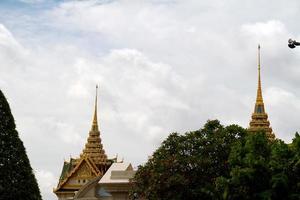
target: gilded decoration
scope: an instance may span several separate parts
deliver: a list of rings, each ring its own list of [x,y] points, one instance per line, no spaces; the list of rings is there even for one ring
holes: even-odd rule
[[[76,158],[70,158],[69,162],[65,161],[63,167],[57,188],[54,189],[54,193],[60,198],[66,195],[70,195],[70,188],[73,197],[77,191],[86,183],[90,180],[96,177],[101,177],[106,171],[110,166],[113,161],[108,159],[102,144],[100,134],[98,122],[97,110],[98,86],[96,86],[96,92],[94,112],[93,116],[92,125],[88,135],[87,141],[80,157]]]
[[[251,119],[248,130],[251,132],[264,131],[267,135],[270,140],[272,140],[276,137],[275,136],[270,125],[270,121],[269,123],[267,112],[266,114],[265,110],[262,93],[261,80],[261,73],[260,54],[260,46],[258,46],[258,84],[256,101],[253,114],[252,113]]]

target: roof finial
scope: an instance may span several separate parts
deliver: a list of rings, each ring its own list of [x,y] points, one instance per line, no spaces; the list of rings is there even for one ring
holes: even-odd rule
[[[258,44],[258,69],[260,72],[260,44]]]
[[[260,73],[261,69],[260,58],[260,45],[258,45],[258,84],[257,93],[257,97],[256,102],[263,102],[262,94],[261,83],[261,77]]]
[[[97,112],[97,105],[98,101],[97,103],[98,89],[98,85],[96,85],[96,89],[95,104],[94,113],[92,125],[91,131],[99,131],[98,127]]]

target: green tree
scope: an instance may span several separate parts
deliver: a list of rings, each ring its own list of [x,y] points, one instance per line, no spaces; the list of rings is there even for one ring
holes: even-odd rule
[[[229,157],[230,173],[230,177],[227,181],[228,185],[224,188],[225,195],[223,195],[223,199],[250,199],[270,199],[269,184],[271,177],[271,173],[268,165],[271,151],[268,139],[264,133],[257,133],[255,134],[248,134],[245,140],[241,140],[233,146]]]
[[[276,200],[287,199],[290,193],[290,188],[289,175],[291,167],[291,160],[293,155],[287,144],[278,139],[270,141],[262,131],[255,134],[251,133],[233,145],[229,157],[230,173],[230,177],[219,177],[216,184],[218,192],[222,193],[222,199],[271,199]]]
[[[24,146],[18,135],[13,117],[8,103],[4,95],[0,89],[0,199],[7,200],[40,200],[41,197],[37,182],[34,175],[27,156]]]
[[[277,200],[285,199],[289,196],[290,192],[290,187],[289,176],[288,178],[291,168],[291,160],[293,155],[292,152],[286,143],[278,139],[277,139],[271,143],[271,152],[269,164],[269,168],[271,172],[272,176],[270,182],[271,199],[275,200],[279,199]]]
[[[218,198],[218,194],[215,190],[215,180],[220,176],[229,176],[228,156],[231,149],[231,145],[243,137],[246,133],[245,129],[235,125],[223,127],[217,119],[206,123],[202,129],[181,135],[177,133],[172,133],[155,152],[145,165],[139,167],[134,179],[134,185],[133,192],[150,200],[159,200],[170,199],[174,200],[189,199],[214,199]]]
[[[133,181],[134,185],[133,192],[150,200],[181,199],[213,199],[236,200],[268,199],[277,200],[288,199],[293,200],[300,199],[300,136],[297,132],[291,144],[287,144],[278,139],[273,140],[269,140],[264,132],[251,133],[247,133],[246,130],[236,125],[232,125],[225,127],[221,125],[219,121],[213,120],[206,123],[202,129],[181,135],[177,133],[172,133],[154,153],[147,163],[139,167]]]
[[[299,197],[300,195],[300,137],[298,133],[296,133],[294,138],[292,142],[289,146],[292,153],[292,157],[293,158],[289,159],[290,167],[288,172],[289,186],[290,191],[289,194],[289,198],[292,199],[300,199]]]

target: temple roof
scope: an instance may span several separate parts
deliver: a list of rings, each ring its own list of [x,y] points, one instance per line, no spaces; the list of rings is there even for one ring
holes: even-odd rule
[[[91,129],[90,129],[88,138],[84,148],[79,158],[70,158],[69,162],[65,161],[63,166],[58,185],[54,192],[58,192],[64,190],[66,190],[70,188],[74,190],[78,190],[86,181],[90,180],[95,177],[102,177],[103,175],[114,161],[113,159],[107,159],[107,155],[106,155],[101,142],[99,127],[98,123],[97,108],[98,98],[97,100],[98,90],[98,86],[96,86],[96,93],[94,111]],[[74,180],[80,181],[75,183]],[[81,180],[84,181],[82,184]]]
[[[74,164],[73,164],[75,160],[76,159],[70,158],[70,161],[69,162],[65,161],[64,162],[62,170],[60,177],[59,181],[60,179],[60,181],[64,180],[74,167]]]

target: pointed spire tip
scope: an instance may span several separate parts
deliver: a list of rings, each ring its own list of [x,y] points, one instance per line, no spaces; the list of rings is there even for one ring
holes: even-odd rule
[[[92,129],[90,130],[94,131],[98,131],[98,125],[97,114],[97,110],[98,98],[97,100],[98,96],[98,84],[96,84],[96,89],[95,102],[94,113],[92,125]]]

